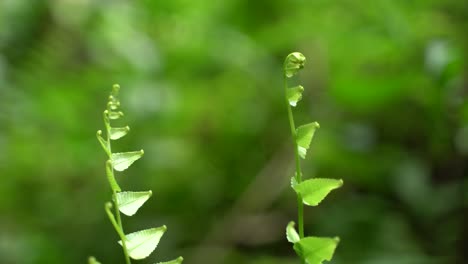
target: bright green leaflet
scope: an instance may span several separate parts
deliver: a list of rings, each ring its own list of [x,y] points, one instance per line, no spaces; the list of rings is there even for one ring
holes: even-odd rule
[[[307,237],[302,239],[298,242],[294,244],[294,249],[298,255],[305,259],[307,263],[312,264],[321,264],[325,260],[330,261],[332,258],[337,245],[340,239],[336,238],[310,237]]]
[[[299,85],[291,88],[288,88],[287,93],[287,97],[290,105],[294,107],[296,106],[298,102],[302,99],[302,93],[304,90],[303,86]]]
[[[150,255],[155,249],[159,243],[161,238],[167,229],[166,225],[161,227],[148,229],[139,231],[126,235],[126,239],[127,247],[130,257],[134,259],[143,259]],[[122,240],[118,243],[122,245]]]
[[[100,262],[96,260],[97,259],[93,257],[89,257],[88,262],[88,264],[102,264]]]
[[[315,178],[304,181],[299,184],[295,185],[293,188],[296,192],[301,194],[304,204],[311,206],[317,206],[331,191],[340,187],[343,185],[343,181],[341,180],[321,178]]]
[[[284,85],[285,99],[290,127],[294,148],[295,162],[296,168],[295,175],[291,180],[291,187],[295,190],[297,195],[298,217],[298,233],[294,227],[295,223],[291,221],[286,228],[286,237],[288,241],[294,244],[293,248],[301,259],[302,263],[319,264],[324,260],[331,260],[332,257],[339,240],[338,238],[329,238],[305,237],[304,232],[304,210],[303,204],[315,206],[319,204],[332,190],[338,188],[343,184],[343,180],[323,179],[311,179],[302,181],[301,160],[306,158],[307,151],[310,147],[311,142],[316,130],[320,127],[316,121],[296,128],[291,106],[296,106],[302,97],[302,93],[304,89],[301,85],[290,87],[288,85],[288,79],[297,74],[304,66],[306,59],[304,55],[298,52],[293,52],[286,57],[283,68]]]
[[[305,159],[308,148],[309,150],[310,144],[311,142],[316,130],[321,126],[316,122],[314,122],[309,124],[303,125],[297,128],[296,133],[296,139],[298,147],[299,154],[301,158]]]
[[[286,236],[288,241],[294,244],[295,243],[296,243],[301,240],[300,239],[299,235],[295,229],[295,227],[294,229],[295,224],[292,220],[287,226],[286,231]]]
[[[128,216],[130,216],[134,215],[141,206],[151,197],[152,193],[152,191],[148,191],[144,192],[121,192],[117,193],[116,198],[119,205],[119,208],[122,213]]]
[[[141,150],[139,151],[128,152],[120,153],[112,153],[111,158],[111,162],[113,166],[114,169],[118,171],[123,171],[130,167],[132,164],[143,156],[144,152],[145,151]]]
[[[110,132],[109,130],[110,134],[109,135],[111,140],[116,140],[121,138],[127,134],[129,132],[130,128],[131,127],[127,126],[125,127],[119,127],[117,128],[111,127]]]

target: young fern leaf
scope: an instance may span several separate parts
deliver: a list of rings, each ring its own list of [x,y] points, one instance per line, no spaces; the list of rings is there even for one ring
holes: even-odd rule
[[[129,168],[132,164],[143,156],[144,150],[130,152],[112,153],[111,146],[111,141],[120,139],[128,133],[130,129],[128,126],[124,127],[112,127],[110,122],[123,116],[123,112],[119,111],[120,103],[118,99],[118,95],[120,87],[114,84],[106,109],[103,114],[106,135],[104,138],[101,130],[97,131],[97,138],[99,142],[109,158],[106,163],[106,173],[112,192],[112,202],[106,203],[104,209],[110,221],[120,238],[119,244],[122,246],[126,264],[131,264],[131,259],[142,259],[147,257],[154,251],[167,228],[163,226],[156,228],[152,228],[125,235],[122,220],[120,213],[130,216],[134,215],[138,210],[152,195],[152,191],[136,192],[132,192],[128,191],[122,192],[114,175],[114,171],[123,171]],[[181,257],[166,263],[173,264],[181,263],[184,258]],[[87,260],[89,264],[100,264],[93,256]],[[116,213],[111,212],[113,207]]]
[[[331,191],[340,187],[343,185],[343,181],[341,180],[321,178],[315,178],[307,180],[295,185],[293,188],[297,193],[301,195],[304,204],[311,206],[317,206]]]
[[[147,191],[143,192],[120,192],[116,194],[117,203],[119,204],[119,211],[128,216],[130,216],[134,215],[143,204],[151,197],[152,193],[152,191]]]
[[[294,149],[296,168],[295,176],[291,180],[291,187],[296,191],[298,207],[298,233],[294,227],[295,223],[291,221],[286,228],[286,237],[288,241],[294,244],[293,248],[301,259],[302,263],[315,264],[320,264],[325,260],[331,260],[335,249],[339,241],[338,238],[304,237],[303,204],[314,206],[318,205],[328,194],[330,191],[339,187],[343,184],[343,180],[323,179],[312,179],[304,181],[302,179],[301,162],[300,158],[305,159],[308,150],[314,134],[319,126],[318,122],[315,122],[301,126],[296,129],[291,106],[296,106],[299,101],[302,97],[303,87],[299,85],[291,88],[288,87],[288,79],[297,74],[299,70],[303,68],[306,59],[301,53],[295,52],[287,56],[284,63],[284,84],[285,96],[291,133],[294,145]]]
[[[120,103],[117,99],[117,97],[116,99],[118,91],[115,95],[113,95],[109,96],[108,109],[111,110],[116,110],[120,107]]]
[[[132,165],[132,164],[143,156],[144,152],[145,151],[142,150],[138,151],[129,152],[117,153],[112,153],[111,158],[111,162],[113,166],[113,168],[117,171],[123,171],[125,170]]]
[[[286,228],[286,232],[288,241],[294,244],[293,248],[300,257],[310,264],[321,264],[325,260],[330,261],[332,257],[337,245],[339,241],[339,238],[306,237],[301,239],[298,235],[294,227],[295,223],[291,221]]]
[[[304,259],[309,264],[322,264],[324,260],[330,261],[332,258],[335,250],[339,241],[339,238],[311,237],[307,237],[302,239],[298,242],[294,244],[294,249],[299,256]]]
[[[298,52],[294,52],[290,54],[289,54],[285,60],[284,69],[285,75],[288,79],[292,77],[299,72],[299,70],[303,68],[305,63],[306,59],[304,55]]]
[[[297,104],[302,98],[302,93],[304,90],[303,86],[299,85],[294,87],[288,88],[287,93],[287,98],[291,106],[295,107]]]
[[[133,259],[143,259],[150,255],[156,248],[161,238],[167,229],[165,225],[163,226],[139,231],[126,235],[126,243],[129,255]],[[122,245],[122,240],[117,242]]]
[[[128,126],[124,127],[119,127],[117,128],[111,127],[109,133],[110,131],[109,135],[111,140],[116,140],[121,138],[127,134],[129,132],[130,128],[131,127]]]
[[[295,223],[292,221],[290,221],[287,226],[286,231],[286,236],[288,241],[294,244],[294,243],[298,243],[296,242],[300,241],[300,237],[296,230],[295,231],[295,227],[294,229]]]
[[[118,119],[124,116],[123,112],[119,111],[120,112],[111,111],[107,111],[106,109],[105,113],[108,117],[109,119],[114,120]]]
[[[305,125],[303,125],[297,128],[296,133],[296,139],[298,147],[299,154],[301,158],[305,159],[308,148],[309,150],[310,144],[311,142],[315,132],[320,126],[317,122],[313,122]]]

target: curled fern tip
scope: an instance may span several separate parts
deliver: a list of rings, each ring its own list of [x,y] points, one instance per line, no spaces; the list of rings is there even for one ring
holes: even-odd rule
[[[302,53],[298,52],[293,52],[288,55],[285,60],[284,65],[284,71],[285,75],[289,78],[293,76],[298,73],[299,70],[303,68],[306,60],[306,58]]]

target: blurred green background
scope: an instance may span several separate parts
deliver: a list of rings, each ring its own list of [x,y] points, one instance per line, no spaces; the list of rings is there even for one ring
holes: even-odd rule
[[[310,235],[341,236],[332,264],[439,264],[466,263],[468,255],[468,86],[466,62],[468,57],[468,1],[452,0],[271,1],[233,0],[112,1],[68,0],[44,1],[0,0],[0,264],[57,263],[85,263],[88,256],[93,255],[104,263],[124,263],[118,239],[103,210],[103,204],[111,198],[104,172],[105,156],[95,137],[96,130],[103,128],[102,113],[113,82],[121,85],[121,100],[126,122],[132,129],[129,135],[115,143],[114,149],[120,151],[145,149],[145,157],[118,177],[125,190],[153,190],[154,195],[135,217],[123,219],[127,232],[164,224],[169,228],[156,251],[146,260],[136,263],[153,263],[183,255],[187,263],[229,263],[278,264],[299,263],[285,237],[285,225],[296,217],[295,195],[289,186],[293,163],[282,83],[282,61],[289,52],[300,51],[307,57],[307,66],[296,81],[306,88],[303,99],[295,111],[296,124],[319,120],[321,127],[312,143],[311,154],[303,164],[304,177],[344,178],[344,187],[332,193],[318,208],[306,208],[306,232]]]

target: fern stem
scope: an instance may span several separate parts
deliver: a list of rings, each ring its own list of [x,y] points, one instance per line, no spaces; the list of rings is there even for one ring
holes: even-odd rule
[[[109,202],[105,204],[105,210],[108,216],[111,223],[121,239],[122,239],[126,236],[125,235],[120,228],[117,222],[116,221],[114,214],[111,212],[111,208],[113,207],[112,203]]]
[[[111,203],[107,203],[105,206],[105,210],[110,220],[116,231],[121,239],[122,243],[122,247],[124,248],[124,252],[126,263],[126,264],[130,264],[131,263],[130,260],[128,253],[125,246],[125,240],[126,238],[124,233],[122,230],[121,226],[117,223],[115,218],[111,211],[112,204]],[[120,215],[118,212],[117,214],[117,219],[121,218],[120,217]],[[114,192],[114,196],[115,198],[115,194]]]
[[[117,221],[118,226],[121,232],[121,238],[123,251],[125,258],[126,264],[131,264],[131,261],[128,252],[126,244],[126,237],[123,231],[123,227],[122,223],[116,195],[116,191],[113,192],[113,197],[115,208],[116,213]]]
[[[300,158],[298,148],[296,130],[294,119],[291,106],[287,97],[287,91],[288,87],[286,74],[284,74],[284,84],[285,100],[287,108],[289,121],[291,132],[294,148],[295,160],[296,170],[295,174],[295,178],[298,184],[302,182],[302,175],[300,162]],[[295,193],[297,194],[298,218],[298,226],[299,236],[301,239],[304,238],[304,225],[303,206],[302,197],[299,193]],[[302,258],[302,263],[305,263],[303,259]]]
[[[126,239],[120,214],[119,206],[117,200],[117,192],[120,190],[115,179],[113,166],[110,166],[109,175],[108,175],[110,186],[112,190],[113,196],[113,202],[115,209],[115,213],[117,220],[115,223],[115,217],[109,217],[117,232],[121,238],[124,255],[126,264],[131,264],[131,261],[128,252],[126,244]],[[111,160],[111,152],[112,154],[110,135],[110,122],[106,114],[107,109],[104,113],[104,121],[106,129],[106,140],[109,158]],[[106,210],[109,216],[110,211],[107,208]]]

